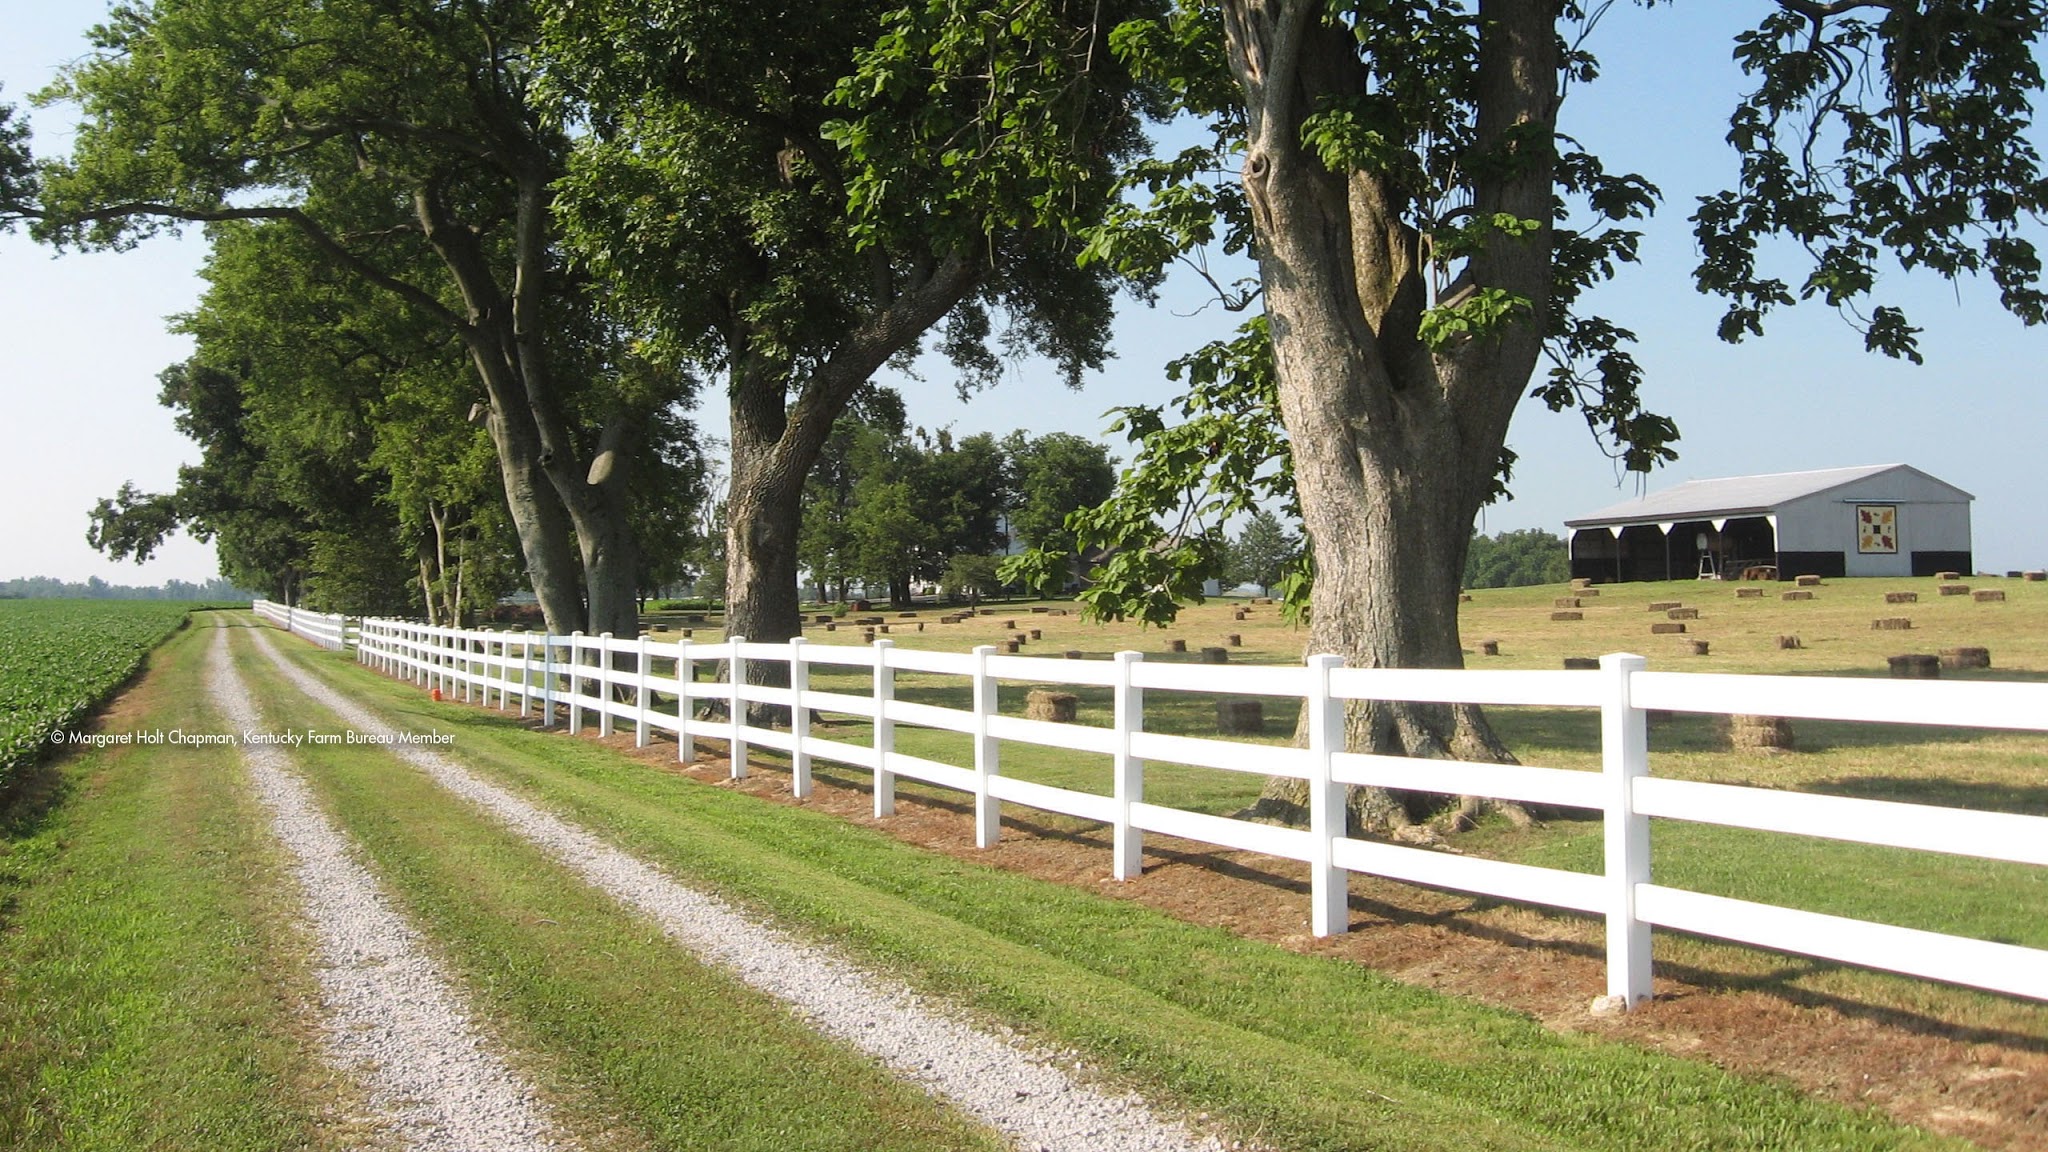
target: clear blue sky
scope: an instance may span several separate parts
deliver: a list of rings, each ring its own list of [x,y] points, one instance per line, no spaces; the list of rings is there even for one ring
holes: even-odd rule
[[[1990,570],[2048,566],[2048,532],[2034,514],[2048,499],[2042,435],[2048,430],[2048,331],[2024,329],[2001,311],[1987,286],[1894,274],[1880,287],[1922,327],[1926,366],[1901,365],[1862,352],[1860,337],[1829,309],[1807,306],[1776,317],[1764,339],[1729,347],[1713,337],[1719,306],[1691,290],[1693,196],[1724,185],[1733,166],[1720,136],[1740,78],[1727,60],[1731,33],[1766,7],[1755,1],[1645,10],[1617,4],[1593,41],[1605,73],[1569,97],[1563,125],[1617,169],[1640,171],[1664,189],[1665,205],[1644,240],[1645,264],[1596,296],[1594,306],[1640,335],[1650,405],[1679,422],[1681,460],[1648,479],[1652,489],[1694,478],[1893,462],[1911,463],[1972,492],[1977,566]],[[113,565],[84,544],[87,509],[128,479],[152,491],[173,486],[178,465],[197,457],[156,401],[156,373],[188,352],[186,341],[166,334],[164,318],[194,305],[202,246],[196,238],[151,240],[130,253],[52,256],[16,236],[0,238],[0,422],[12,432],[0,469],[0,578],[37,575],[141,584],[214,575],[212,549],[180,537],[148,566]],[[916,423],[966,433],[1021,428],[1099,436],[1112,405],[1166,402],[1174,393],[1160,366],[1201,341],[1224,334],[1237,319],[1202,304],[1194,285],[1174,284],[1154,311],[1131,303],[1118,323],[1117,359],[1080,394],[1059,389],[1046,365],[1018,364],[1002,386],[961,404],[941,366],[902,382]],[[1484,529],[1560,528],[1563,520],[1635,494],[1635,477],[1621,475],[1593,446],[1581,419],[1526,403],[1509,437],[1521,460],[1513,486],[1517,499],[1486,512]],[[18,103],[84,49],[83,30],[106,10],[98,0],[9,1],[0,52],[0,97]],[[62,109],[33,112],[39,152],[68,146]],[[715,403],[698,416],[710,434],[724,426]]]

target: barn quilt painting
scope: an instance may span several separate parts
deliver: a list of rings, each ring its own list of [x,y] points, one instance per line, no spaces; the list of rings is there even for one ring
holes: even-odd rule
[[[1868,554],[1872,553],[1891,554],[1897,552],[1897,520],[1896,505],[1863,505],[1856,507],[1858,523],[1858,552]]]

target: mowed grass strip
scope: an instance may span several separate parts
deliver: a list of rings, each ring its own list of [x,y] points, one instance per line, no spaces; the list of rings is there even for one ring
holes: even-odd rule
[[[42,766],[0,829],[0,1147],[11,1149],[189,1149],[195,1152],[364,1146],[369,1133],[343,1119],[359,1113],[344,1084],[321,1063],[309,1005],[315,993],[306,959],[309,945],[292,922],[291,885],[246,788],[237,749],[162,745],[89,751]],[[201,665],[212,629],[198,626],[177,634],[151,658],[150,672],[103,723],[106,729],[218,732],[220,722],[206,706]]]
[[[775,915],[976,1011],[1017,1024],[1156,1095],[1220,1118],[1238,1133],[1281,1148],[1720,1149],[1964,1147],[1807,1097],[1782,1084],[1748,1081],[1699,1064],[1547,1030],[1530,1019],[1402,985],[1352,964],[1299,954],[1183,923],[1139,906],[932,855],[822,814],[769,803],[650,769],[595,745],[527,732],[515,720],[427,701],[417,692],[324,654],[293,646],[286,651],[404,727],[455,733],[455,757],[684,878]]]
[[[1005,1145],[986,1130],[796,1020],[779,1003],[722,972],[699,964],[649,922],[626,911],[489,817],[380,749],[321,746],[302,749],[296,758],[327,812],[362,847],[367,861],[470,989],[496,1031],[509,1040],[526,1072],[547,1087],[567,1125],[599,1146],[783,1150],[997,1150]],[[239,643],[236,656],[271,722],[337,733],[347,730],[337,718],[276,677],[266,658]]]

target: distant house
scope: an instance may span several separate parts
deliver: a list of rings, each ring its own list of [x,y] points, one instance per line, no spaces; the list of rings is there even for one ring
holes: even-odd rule
[[[1942,571],[1972,571],[1969,493],[1908,465],[1893,464],[1693,481],[1567,521],[1572,577],[1607,582],[1742,576],[1746,572],[1770,567],[1779,580],[1806,574],[1825,576],[1927,576]]]

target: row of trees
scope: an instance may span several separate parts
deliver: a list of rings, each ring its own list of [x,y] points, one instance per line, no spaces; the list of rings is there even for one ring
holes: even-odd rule
[[[999,439],[987,432],[956,439],[944,428],[934,434],[910,427],[900,396],[889,388],[866,388],[835,426],[808,481],[797,557],[822,599],[845,599],[850,585],[886,587],[893,604],[908,603],[914,582],[937,583],[975,596],[993,591],[994,554],[1006,551],[1013,537],[1033,546],[1073,547],[1064,520],[1074,510],[1107,499],[1115,486],[1115,465],[1102,445],[1060,432],[1034,438],[1021,431]]]
[[[1610,4],[1557,0],[1059,0],[795,3],[722,0],[327,0],[158,0],[120,6],[46,98],[76,103],[82,120],[70,155],[30,166],[12,122],[0,121],[0,197],[50,243],[115,248],[182,221],[291,235],[322,274],[387,297],[464,360],[522,563],[553,629],[627,630],[648,513],[636,488],[699,384],[718,384],[733,426],[725,563],[733,627],[766,641],[794,634],[805,486],[840,417],[878,368],[935,340],[972,388],[995,378],[1003,354],[1042,352],[1071,384],[1102,363],[1113,289],[1155,285],[1168,266],[1217,246],[1255,259],[1257,283],[1218,287],[1225,304],[1262,315],[1173,366],[1188,389],[1175,424],[1158,408],[1125,413],[1139,450],[1118,499],[1076,516],[1076,549],[1120,544],[1091,610],[1161,620],[1222,564],[1221,524],[1262,504],[1300,515],[1308,553],[1285,584],[1315,647],[1364,666],[1457,666],[1457,595],[1477,511],[1502,491],[1509,419],[1530,388],[1555,410],[1576,410],[1629,469],[1671,458],[1677,428],[1645,407],[1626,328],[1583,310],[1585,292],[1631,261],[1658,190],[1643,176],[1614,172],[1558,128],[1565,94],[1598,78],[1593,31]],[[1739,160],[1733,186],[1696,204],[1697,284],[1727,300],[1723,337],[1759,335],[1771,310],[1811,297],[1844,311],[1875,351],[1915,358],[1916,329],[1877,294],[1884,265],[1991,276],[2007,309],[2029,324],[2048,316],[2032,229],[2048,202],[2030,127],[2047,8],[2027,0],[1772,0],[1733,47],[1751,87],[1734,101],[1726,141]],[[1348,717],[1354,746],[1417,755],[1506,758],[1476,709],[1377,702]],[[1141,125],[1173,116],[1207,125],[1206,144],[1149,156]],[[1398,820],[1402,806],[1380,796],[1364,818]]]

